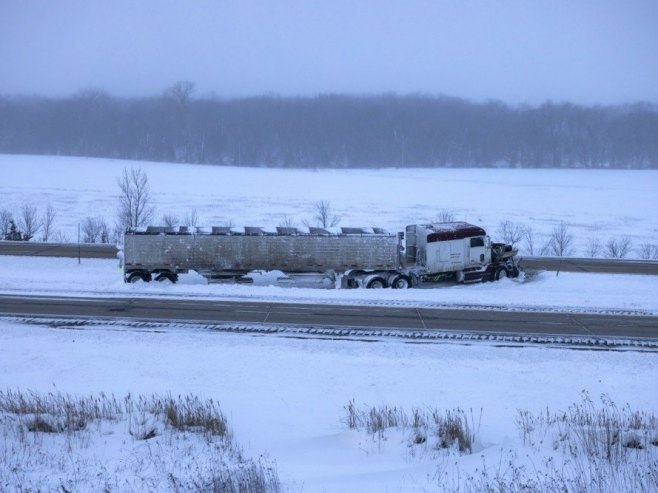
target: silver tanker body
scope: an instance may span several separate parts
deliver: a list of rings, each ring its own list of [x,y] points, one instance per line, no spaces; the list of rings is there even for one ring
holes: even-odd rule
[[[226,228],[213,228],[215,234],[201,233],[183,233],[165,228],[152,227],[143,232],[126,232],[124,242],[124,269],[126,281],[150,280],[151,275],[157,280],[177,280],[177,274],[193,270],[210,280],[249,280],[243,277],[251,271],[279,271],[289,274],[320,274],[328,278],[355,269],[378,270],[395,270],[399,268],[400,254],[400,242],[397,235],[382,233],[368,233],[345,227],[342,234],[332,234],[312,227],[311,233],[302,233],[292,228],[280,228],[277,234],[264,233],[260,228],[245,228],[245,233],[236,233]]]

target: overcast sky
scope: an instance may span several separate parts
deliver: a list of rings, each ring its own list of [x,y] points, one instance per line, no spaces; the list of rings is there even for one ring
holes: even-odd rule
[[[547,100],[611,104],[644,100],[658,103],[658,0],[613,0],[437,1],[411,0],[390,1],[296,0],[263,1],[150,0],[0,0],[0,94],[68,95],[82,89],[100,88],[119,96],[156,95],[178,80],[193,81],[199,95],[212,93],[224,97],[270,94],[289,95],[312,95],[320,93],[379,93],[383,92],[444,94],[477,100],[497,99],[510,103],[538,104]]]

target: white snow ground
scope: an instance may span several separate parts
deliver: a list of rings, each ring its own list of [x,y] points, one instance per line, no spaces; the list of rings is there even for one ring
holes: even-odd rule
[[[287,492],[446,491],[456,487],[456,478],[476,474],[487,463],[490,472],[514,480],[507,461],[524,468],[529,477],[538,479],[546,457],[562,456],[551,448],[553,433],[545,435],[546,447],[524,444],[515,423],[518,409],[534,412],[567,410],[571,404],[580,403],[583,389],[597,405],[604,394],[621,406],[655,413],[658,406],[658,353],[642,352],[584,351],[538,348],[507,348],[484,345],[434,344],[407,344],[397,341],[370,342],[244,336],[197,330],[122,330],[116,326],[58,329],[0,321],[0,388],[87,395],[103,392],[121,397],[127,394],[195,394],[219,402],[247,456],[258,459],[263,453],[274,462]],[[352,399],[359,405],[411,407],[472,410],[476,439],[472,455],[411,445],[408,433],[389,431],[380,439],[346,428],[344,408]],[[149,454],[139,455],[129,440],[117,448],[113,438],[96,435],[83,451],[90,464],[78,459],[78,448],[56,450],[47,436],[42,447],[75,464],[75,491],[94,491],[88,486],[95,459],[111,465],[143,460],[175,465],[180,448],[149,440]],[[10,492],[26,485],[27,478],[37,478],[36,485],[52,484],[53,478],[67,477],[60,468],[20,470],[8,476],[24,482],[3,487]],[[12,465],[17,457],[3,455],[3,449],[11,445],[11,436],[0,441],[0,460]],[[28,459],[36,456],[38,440],[29,435]],[[124,481],[137,481],[129,467],[123,467]],[[188,448],[199,452],[199,444],[189,439]],[[201,463],[216,460],[212,455],[199,456]],[[621,491],[613,485],[601,491]],[[655,460],[655,449],[645,450]],[[566,475],[575,474],[567,465]],[[631,461],[630,472],[638,470]]]
[[[565,476],[576,477],[584,465],[560,449],[557,430],[546,432],[544,445],[524,443],[515,422],[517,409],[562,411],[581,401],[585,390],[598,406],[601,397],[652,414],[658,409],[658,353],[643,351],[580,351],[542,347],[509,348],[480,344],[412,344],[388,340],[376,342],[237,335],[182,328],[133,330],[112,326],[58,329],[0,320],[0,388],[78,394],[193,394],[218,400],[247,456],[257,459],[263,454],[275,462],[281,479],[288,491],[438,491],[454,489],[465,478],[486,472],[513,481],[520,468],[534,480],[542,478],[546,458],[565,466]],[[430,220],[442,209],[452,210],[457,217],[495,229],[500,220],[509,219],[530,225],[545,234],[560,220],[570,224],[581,250],[588,239],[630,236],[635,244],[657,241],[658,171],[497,170],[417,170],[305,171],[223,168],[56,157],[0,156],[0,207],[15,210],[27,199],[40,207],[53,203],[58,213],[56,226],[73,239],[80,219],[99,213],[112,220],[117,192],[116,178],[125,165],[138,164],[148,172],[159,213],[183,214],[196,207],[203,224],[276,225],[284,214],[299,220],[310,217],[313,202],[328,198],[343,217],[342,225],[382,226],[394,231],[405,224]],[[126,296],[160,296],[433,305],[448,304],[574,310],[658,312],[658,282],[654,277],[544,273],[532,280],[420,290],[335,291],[261,286],[205,285],[204,279],[190,274],[175,286],[124,286],[115,261],[9,257],[0,257],[0,292]],[[478,430],[472,455],[412,445],[405,431],[387,431],[380,440],[362,431],[349,431],[343,422],[344,408],[352,398],[357,404],[472,410]],[[8,454],[13,435],[0,428],[0,478],[11,478],[0,489],[19,490],[29,482],[42,487],[56,483],[63,470],[42,465],[23,470],[20,466],[50,453],[68,460],[79,491],[92,491],[89,465],[102,460],[110,464],[138,463],[145,457],[126,441],[123,449],[101,435],[88,442],[79,461],[76,450],[58,449],[50,438],[32,436],[24,457]],[[599,491],[631,491],[619,470],[640,474],[649,463],[657,475],[656,447],[649,447],[610,474],[595,468],[609,485]],[[176,464],[181,450],[157,441],[147,452],[161,454],[161,463]],[[201,450],[192,441],[188,450]],[[200,460],[216,460],[209,454]]]

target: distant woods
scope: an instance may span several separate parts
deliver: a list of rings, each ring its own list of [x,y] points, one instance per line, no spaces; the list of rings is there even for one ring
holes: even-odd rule
[[[454,98],[413,95],[282,97],[267,96],[228,100],[210,97],[195,97],[193,84],[184,82],[173,86],[157,98],[119,99],[97,90],[84,91],[64,99],[20,96],[0,96],[0,153],[66,155],[243,166],[352,168],[357,167],[492,167],[637,168],[641,169],[658,168],[658,106],[646,103],[620,106],[585,106],[547,103],[537,107],[509,106],[498,102],[476,103]]]

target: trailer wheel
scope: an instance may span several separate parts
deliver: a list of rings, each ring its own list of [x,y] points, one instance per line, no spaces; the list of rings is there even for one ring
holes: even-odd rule
[[[151,280],[151,274],[147,272],[141,271],[133,271],[128,277],[127,282],[130,283],[136,283],[140,281],[146,282],[150,282]]]
[[[361,287],[364,275],[363,271],[357,270],[352,270],[344,273],[341,280],[341,287],[348,289],[353,289]]]
[[[359,287],[359,284],[356,278],[348,277],[342,282],[342,287],[346,288],[347,289],[354,289]]]
[[[172,283],[172,284],[177,282],[177,276],[174,274],[170,272],[162,272],[156,276],[155,281],[163,283],[168,281]]]
[[[382,289],[387,287],[387,285],[385,279],[379,276],[374,276],[376,277],[373,277],[367,282],[366,287],[368,289]]]
[[[405,275],[401,274],[393,277],[389,285],[394,289],[405,289],[410,288],[412,283],[411,278]]]
[[[495,280],[499,280],[509,277],[509,273],[506,267],[502,266],[497,269],[495,276]]]

